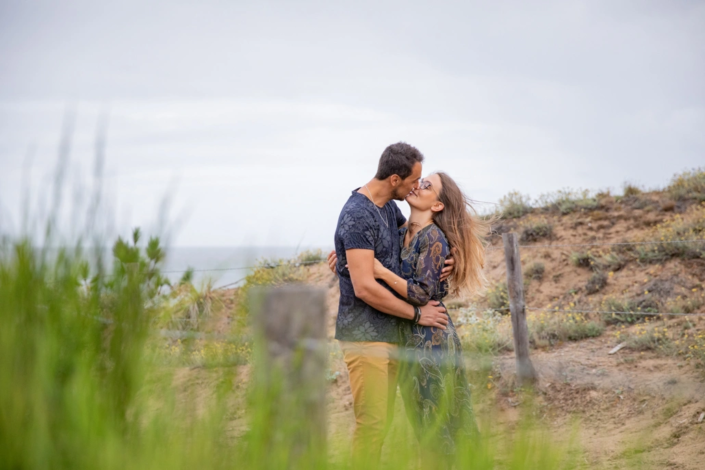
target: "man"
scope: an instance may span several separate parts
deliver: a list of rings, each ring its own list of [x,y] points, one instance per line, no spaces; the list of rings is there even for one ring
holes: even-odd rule
[[[397,350],[400,322],[416,322],[421,325],[445,328],[447,321],[445,310],[437,301],[422,307],[414,307],[400,298],[388,286],[374,279],[373,270],[375,258],[393,272],[400,274],[400,243],[398,228],[406,224],[406,220],[393,200],[404,200],[411,190],[416,188],[422,173],[423,155],[414,147],[404,143],[397,143],[387,147],[380,158],[377,174],[367,184],[353,192],[340,213],[335,235],[335,254],[331,253],[329,263],[339,276],[340,298],[336,329],[336,337],[340,342],[349,374],[353,396],[356,425],[353,441],[353,457],[358,465],[375,466],[378,461],[385,434],[393,416],[398,371]]]

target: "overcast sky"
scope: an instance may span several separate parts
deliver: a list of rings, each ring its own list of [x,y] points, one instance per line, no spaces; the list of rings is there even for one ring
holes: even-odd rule
[[[672,174],[705,163],[705,1],[619,1],[365,2],[245,2],[239,1],[101,2],[0,0],[0,224],[12,231],[19,226],[23,163],[30,154],[33,205],[51,198],[47,177],[53,173],[63,126],[74,124],[68,176],[89,186],[100,116],[108,116],[105,187],[118,228],[153,227],[166,193],[172,196],[171,221],[178,221],[173,244],[185,246],[278,245],[330,246],[339,211],[352,190],[374,176],[379,155],[388,144],[403,140],[418,147],[426,157],[424,173],[442,169],[454,177],[472,198],[494,202],[513,188],[533,196],[565,187],[620,190],[624,180],[651,187],[665,185]]]

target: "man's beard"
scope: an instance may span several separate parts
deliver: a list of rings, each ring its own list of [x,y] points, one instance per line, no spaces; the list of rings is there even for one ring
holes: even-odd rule
[[[408,195],[410,193],[408,192],[401,194],[401,192],[399,189],[395,189],[394,193],[393,194],[393,199],[400,201],[404,201]]]

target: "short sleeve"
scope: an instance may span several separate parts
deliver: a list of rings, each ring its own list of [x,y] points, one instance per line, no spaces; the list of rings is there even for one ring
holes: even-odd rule
[[[375,250],[375,233],[370,218],[366,212],[362,211],[355,212],[349,212],[344,215],[341,221],[338,234],[341,239],[345,250],[356,249],[364,249]]]
[[[405,224],[407,220],[406,220],[405,216],[404,216],[396,203],[392,203],[393,205],[393,209],[395,216],[397,224],[397,227],[400,227]]]
[[[445,260],[449,253],[449,248],[446,240],[441,231],[434,226],[420,236],[418,249],[419,253],[416,268],[413,273],[413,277],[407,280],[407,296],[410,303],[414,305],[424,305],[443,290],[440,279]]]

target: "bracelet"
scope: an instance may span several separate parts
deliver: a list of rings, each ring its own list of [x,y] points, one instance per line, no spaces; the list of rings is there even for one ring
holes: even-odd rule
[[[418,324],[421,318],[421,311],[420,307],[416,306],[414,306],[414,315],[413,322],[415,325]]]

